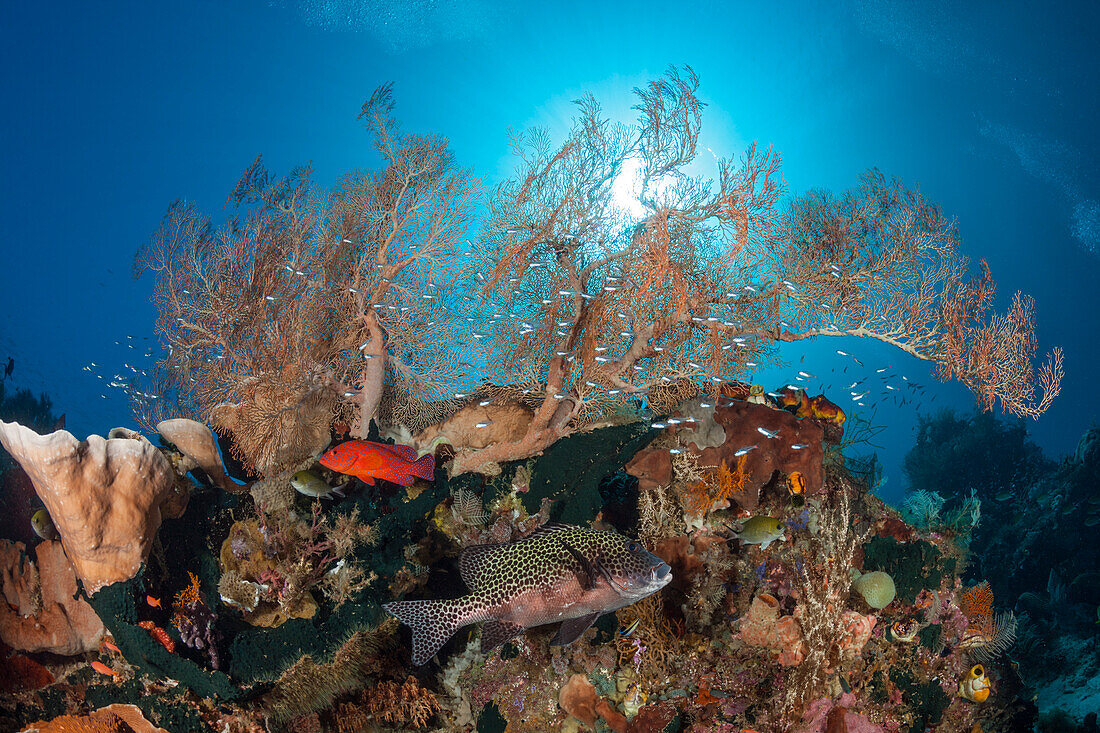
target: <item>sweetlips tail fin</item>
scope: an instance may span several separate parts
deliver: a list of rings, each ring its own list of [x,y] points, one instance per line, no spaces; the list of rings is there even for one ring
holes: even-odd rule
[[[386,611],[411,628],[413,637],[412,665],[420,666],[428,662],[459,628],[473,622],[462,599],[452,600],[419,600],[397,601],[382,605]]]

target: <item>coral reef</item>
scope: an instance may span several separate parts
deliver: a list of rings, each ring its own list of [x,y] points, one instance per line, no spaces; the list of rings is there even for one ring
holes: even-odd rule
[[[638,89],[637,125],[613,127],[589,96],[560,147],[541,134],[515,136],[520,172],[493,191],[476,241],[459,255],[478,186],[441,138],[400,131],[389,87],[380,87],[362,108],[382,169],[344,174],[331,192],[318,191],[303,168],[277,178],[256,159],[232,191],[230,221],[218,229],[191,204],[174,203],[135,267],[155,271],[159,332],[170,349],[133,400],[142,426],[158,425],[165,449],[124,428],[80,442],[62,429],[42,437],[16,423],[0,423],[0,439],[28,474],[61,535],[28,563],[21,545],[0,546],[5,598],[17,609],[0,609],[0,631],[27,652],[4,660],[28,679],[5,687],[3,724],[55,718],[58,729],[139,726],[110,704],[133,700],[141,717],[164,730],[336,732],[379,729],[551,731],[820,733],[1027,730],[1036,718],[1025,679],[1058,703],[1095,689],[1096,553],[1062,531],[1100,524],[1093,486],[1098,438],[1083,440],[1075,458],[1056,466],[1043,460],[1020,433],[988,418],[923,420],[909,470],[913,492],[900,514],[877,499],[882,464],[851,452],[875,434],[865,414],[845,415],[831,394],[808,395],[803,371],[775,391],[741,381],[782,344],[826,335],[873,339],[928,363],[973,391],[982,406],[1036,418],[1062,386],[1060,351],[1036,370],[1033,304],[1019,295],[1005,315],[992,314],[993,283],[984,262],[972,280],[951,221],[918,192],[873,170],[843,196],[812,191],[783,204],[778,154],[751,146],[740,161],[721,160],[714,184],[679,174],[695,160],[702,107],[695,73],[685,67]],[[347,493],[312,502],[289,484],[342,434],[362,440],[391,440],[433,456],[442,470],[408,486],[347,478]],[[476,557],[491,557],[523,578],[499,591],[520,610],[511,618],[478,605],[442,618],[466,584],[477,595]],[[603,599],[570,630],[501,623],[578,588]],[[609,187],[629,158],[640,158],[645,217],[624,228]],[[103,627],[69,628],[50,615],[49,601],[62,610],[90,608]],[[1029,651],[1078,672],[1056,678],[1005,655]],[[413,621],[434,646],[422,655],[387,611]],[[507,564],[494,545],[542,550],[528,563]],[[652,562],[622,575],[621,549]],[[32,624],[44,626],[47,647],[28,643]],[[486,365],[481,386],[471,390],[473,360]],[[46,649],[85,652],[83,659],[61,661]],[[1044,569],[1042,588],[1023,572]]]
[[[726,526],[743,508],[723,502],[749,474],[740,459],[707,471],[693,451],[672,454],[670,484],[647,489],[620,471],[624,462],[668,438],[642,425],[617,425],[570,436],[567,454],[556,446],[534,461],[501,465],[500,476],[445,479],[412,492],[382,486],[385,513],[362,491],[329,507],[300,499],[284,512],[259,512],[248,493],[207,492],[191,499],[188,516],[205,502],[234,508],[205,513],[198,523],[168,521],[163,532],[178,546],[181,531],[211,537],[194,551],[165,560],[173,572],[161,586],[146,573],[102,589],[92,598],[122,654],[101,659],[121,677],[97,676],[94,689],[116,689],[114,700],[139,679],[166,681],[221,701],[221,710],[201,712],[213,726],[238,725],[262,719],[282,730],[349,730],[388,726],[424,730],[473,730],[477,720],[499,715],[515,731],[576,730],[580,724],[625,731],[663,730],[675,719],[679,730],[824,730],[905,731],[924,724],[963,730],[997,721],[1008,729],[1035,714],[1022,703],[1009,666],[995,650],[983,664],[992,691],[984,702],[972,702],[961,685],[978,651],[971,617],[986,624],[981,591],[969,591],[956,575],[958,552],[938,528],[907,525],[835,463],[822,468],[823,487],[807,495],[791,494],[781,471],[761,488],[755,512],[781,523],[786,541],[769,545],[737,543]],[[461,633],[440,651],[440,667],[407,668],[406,637],[391,620],[377,626],[377,600],[396,592],[460,594],[451,565],[463,546],[514,541],[557,515],[588,526],[603,526],[610,496],[622,506],[621,521],[672,567],[674,580],[658,594],[606,616],[569,646],[551,646],[551,631],[536,628],[484,656],[475,635]],[[298,582],[315,603],[313,616],[268,627],[246,623],[247,614],[279,602],[276,586],[296,564],[308,569]],[[346,563],[378,574],[343,603],[325,591],[326,578],[339,576],[338,549]],[[897,588],[892,602],[866,601],[857,581],[889,574]],[[168,730],[181,711],[152,707],[148,719]],[[693,481],[711,505],[693,513],[686,507]],[[155,587],[173,602],[153,608],[142,588]]]
[[[222,575],[218,585],[222,601],[239,609],[246,621],[257,626],[275,627],[293,618],[312,618],[319,606],[310,591],[319,590],[338,606],[364,588],[370,579],[351,556],[358,546],[372,543],[375,535],[370,527],[359,522],[357,509],[331,517],[322,515],[319,501],[311,506],[309,519],[300,518],[293,512],[260,515],[258,519],[241,520],[232,525],[219,553]]]
[[[156,426],[158,433],[178,449],[185,456],[176,466],[178,473],[185,474],[194,468],[200,469],[219,488],[232,493],[243,491],[249,487],[245,484],[238,484],[230,479],[226,473],[217,445],[216,439],[209,427],[199,422],[184,418],[178,418],[159,422]]]
[[[668,441],[695,456],[700,467],[714,471],[721,466],[737,467],[747,475],[739,489],[730,499],[751,512],[757,505],[761,488],[770,481],[776,471],[786,475],[799,471],[805,478],[807,494],[819,492],[823,485],[822,452],[823,430],[811,420],[800,420],[786,411],[729,398],[721,398],[717,404],[693,408],[685,423],[672,416],[664,430],[668,438],[637,454],[627,466],[628,473],[638,477],[642,492],[672,482],[673,466]],[[724,435],[720,443],[704,440],[706,447],[699,447],[697,442],[699,434]],[[782,435],[782,440],[771,439],[760,431]],[[735,455],[745,447],[754,447],[747,454]],[[805,445],[794,450],[791,445]]]
[[[317,603],[310,592],[283,593],[286,581],[279,569],[279,552],[282,548],[276,542],[273,533],[265,531],[256,520],[241,520],[234,524],[222,546],[220,556],[222,575],[218,587],[223,602],[239,609],[247,622],[256,626],[277,627],[292,618],[312,618],[317,610]]]
[[[0,423],[0,441],[29,475],[59,534],[62,545],[86,591],[92,594],[105,585],[133,577],[147,557],[161,522],[163,506],[177,504],[176,472],[161,452],[143,439],[89,437],[87,441],[79,441],[66,431],[58,431],[44,437],[16,423]]]
[[[49,652],[62,655],[75,655],[98,649],[105,632],[104,625],[88,603],[77,596],[78,585],[74,570],[59,541],[42,541],[35,546],[33,562],[22,544],[0,539],[0,582],[5,603],[0,604],[0,639],[14,649],[30,652]]]
[[[1100,581],[1095,569],[1100,563],[1100,548],[1091,539],[1100,520],[1100,503],[1095,496],[1095,447],[1100,430],[1094,427],[1081,437],[1076,450],[1059,463],[1046,458],[1028,436],[1025,426],[979,413],[964,417],[945,411],[922,422],[916,447],[906,457],[906,470],[916,485],[938,488],[948,516],[969,501],[974,488],[981,505],[981,523],[958,534],[949,528],[942,531],[966,541],[969,578],[959,598],[976,659],[988,648],[994,654],[1016,637],[1006,654],[1018,667],[1027,700],[1034,696],[1040,712],[1050,716],[1060,709],[1076,722],[1059,729],[1071,730],[1100,707],[1100,697],[1089,684],[1099,667],[1094,653]],[[994,680],[993,701],[1003,694],[1004,678]]]

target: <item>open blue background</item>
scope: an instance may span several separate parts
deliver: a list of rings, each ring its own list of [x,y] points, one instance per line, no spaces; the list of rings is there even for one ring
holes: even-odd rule
[[[916,185],[958,220],[967,255],[990,261],[1002,309],[1018,288],[1037,297],[1040,350],[1064,346],[1067,374],[1062,397],[1030,431],[1051,455],[1069,452],[1098,413],[1093,380],[1100,349],[1100,185],[1097,180],[1100,71],[1094,33],[1100,22],[1097,4],[953,3],[860,2],[794,3],[765,11],[760,3],[550,3],[533,10],[469,0],[461,2],[374,2],[6,3],[0,13],[0,247],[0,354],[18,360],[10,385],[48,392],[78,437],[130,422],[125,396],[81,368],[95,361],[107,376],[134,363],[155,340],[150,279],[130,279],[131,256],[153,231],[170,200],[188,197],[216,216],[241,171],[260,153],[275,172],[311,161],[323,186],[349,167],[372,165],[369,139],[354,118],[375,85],[394,80],[398,116],[408,129],[448,135],[459,160],[492,183],[511,172],[506,130],[538,124],[560,134],[567,128],[573,98],[592,90],[611,115],[630,122],[631,88],[659,75],[670,64],[691,64],[701,77],[706,110],[702,143],[720,155],[737,155],[752,139],[781,151],[790,190],[849,187],[872,165]],[[792,368],[761,376],[770,387],[790,380],[797,369],[813,372],[843,398],[836,347],[861,355],[869,370],[885,365],[936,389],[937,403],[968,411],[973,400],[959,385],[936,386],[926,366],[882,347],[834,340],[783,351]],[[913,440],[914,409],[883,405],[874,420],[886,426],[887,496],[897,498],[904,484],[898,462]]]

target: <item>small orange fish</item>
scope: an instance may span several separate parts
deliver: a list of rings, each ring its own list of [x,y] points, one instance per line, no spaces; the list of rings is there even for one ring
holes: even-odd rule
[[[147,594],[146,599],[147,604],[152,607],[161,607],[161,601],[157,598],[151,596]]]
[[[418,477],[430,482],[434,477],[435,463],[431,453],[417,459],[417,450],[409,446],[384,444],[365,440],[350,440],[336,446],[321,456],[318,462],[323,466],[339,473],[355,476],[372,486],[377,478],[405,486],[411,486]]]
[[[788,488],[791,495],[799,495],[804,494],[806,486],[805,485],[805,478],[801,472],[795,471],[790,474],[787,479]]]
[[[98,661],[92,661],[90,665],[92,669],[100,673],[112,676],[118,676],[118,673],[106,665]]]
[[[102,643],[103,647],[110,650],[121,654],[120,649],[114,644],[110,641],[104,640]]]

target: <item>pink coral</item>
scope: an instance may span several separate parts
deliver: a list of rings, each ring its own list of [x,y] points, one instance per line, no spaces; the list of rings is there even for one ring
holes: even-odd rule
[[[106,630],[101,620],[87,601],[77,596],[78,586],[75,570],[63,551],[61,543],[55,540],[43,541],[34,546],[34,562],[24,544],[0,539],[0,640],[15,649],[32,652],[48,652],[61,655],[75,655],[97,650]]]
[[[742,640],[747,644],[755,646],[770,647],[774,646],[779,612],[779,604],[777,599],[768,594],[760,594],[754,598],[747,613],[742,619],[740,632]]]
[[[779,602],[775,597],[768,594],[761,594],[754,598],[748,612],[742,620],[740,634],[741,640],[747,644],[762,647],[778,654],[779,664],[786,666],[797,666],[804,658],[806,649],[801,626],[794,616],[779,616]]]
[[[858,704],[855,696],[851,693],[845,693],[837,700],[826,698],[821,698],[812,702],[807,708],[799,725],[792,729],[790,733],[824,733],[827,729],[831,711],[837,708],[843,709],[844,730],[848,733],[887,733],[887,729],[872,722],[862,714],[854,712],[850,709]]]
[[[843,613],[842,620],[844,627],[844,632],[839,644],[841,650],[844,655],[850,657],[856,657],[860,655],[865,644],[869,640],[877,618],[872,615],[865,615],[850,610]]]
[[[782,666],[796,666],[803,661],[806,651],[806,645],[803,639],[802,628],[797,619],[792,616],[783,616],[776,624],[776,640],[780,649],[778,660]]]

